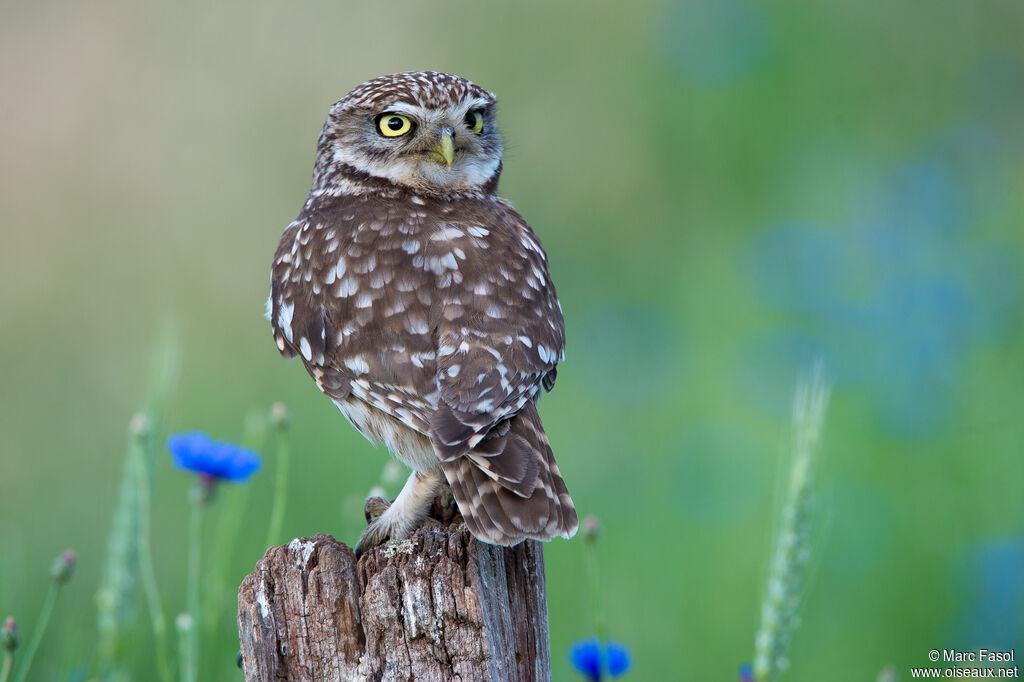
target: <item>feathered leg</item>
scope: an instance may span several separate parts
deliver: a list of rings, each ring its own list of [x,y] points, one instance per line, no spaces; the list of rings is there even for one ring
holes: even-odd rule
[[[424,472],[413,471],[398,496],[382,514],[371,522],[361,535],[355,549],[356,555],[361,555],[370,549],[391,539],[402,539],[416,529],[427,516],[430,505],[436,495],[444,477],[439,469]]]

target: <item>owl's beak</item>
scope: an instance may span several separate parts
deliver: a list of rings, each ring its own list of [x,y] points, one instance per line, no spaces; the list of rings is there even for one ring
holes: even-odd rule
[[[445,163],[447,167],[450,171],[453,162],[455,151],[453,139],[454,131],[450,128],[442,128],[440,141],[428,151],[432,158],[440,163]]]

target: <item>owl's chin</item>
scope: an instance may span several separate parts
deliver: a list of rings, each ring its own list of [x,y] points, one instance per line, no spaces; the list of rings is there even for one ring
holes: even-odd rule
[[[426,156],[417,163],[417,170],[423,183],[434,189],[471,190],[479,189],[487,185],[493,179],[501,159],[483,159],[458,153],[450,169],[446,165]]]
[[[417,170],[421,180],[431,186],[437,187],[466,188],[465,177],[461,167],[461,158],[456,158],[450,169],[444,163],[434,160],[429,154],[425,154],[423,158],[417,163]]]

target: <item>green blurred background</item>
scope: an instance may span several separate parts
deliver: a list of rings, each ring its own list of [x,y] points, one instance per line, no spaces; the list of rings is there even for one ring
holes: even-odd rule
[[[246,419],[281,399],[292,410],[294,454],[284,538],[327,531],[351,544],[362,528],[361,501],[387,461],[348,425],[297,364],[280,359],[263,316],[272,250],[307,195],[317,134],[330,104],[370,76],[410,69],[450,70],[499,94],[506,151],[501,191],[532,224],[546,246],[565,313],[569,345],[556,389],[540,406],[559,462],[580,513],[599,516],[603,601],[613,638],[631,646],[636,680],[731,680],[751,655],[787,454],[788,408],[798,371],[820,355],[836,385],[819,461],[819,528],[788,680],[872,680],[886,663],[906,678],[933,647],[1020,647],[1024,631],[1024,326],[1020,299],[1024,241],[1024,6],[1017,0],[877,3],[689,0],[677,2],[341,3],[99,1],[75,3],[13,1],[0,6],[0,381],[0,611],[30,629],[46,588],[49,560],[68,546],[79,551],[79,571],[63,595],[33,678],[62,679],[94,656],[95,600],[131,415],[146,399],[151,358],[165,326],[178,338],[182,365],[160,432],[202,429],[218,438],[241,440]],[[243,530],[220,556],[212,534],[206,557],[226,565],[218,636],[204,642],[203,679],[236,679],[232,589],[263,554],[273,471],[273,457],[248,487],[225,488],[217,505],[245,505]],[[563,652],[593,631],[580,539],[546,545],[555,680],[575,679]],[[160,456],[154,496],[157,571],[170,617],[184,609],[186,477]],[[141,634],[138,679],[146,680],[150,641]]]

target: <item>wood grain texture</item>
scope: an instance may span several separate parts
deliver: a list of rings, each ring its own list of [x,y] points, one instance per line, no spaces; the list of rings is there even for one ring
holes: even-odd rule
[[[239,588],[238,623],[246,682],[297,681],[396,681],[529,682],[550,680],[550,655],[542,544],[531,540],[510,548],[484,544],[454,525],[445,529],[425,527],[407,540],[378,547],[357,560],[351,549],[326,535],[295,539],[287,546],[271,547]]]

